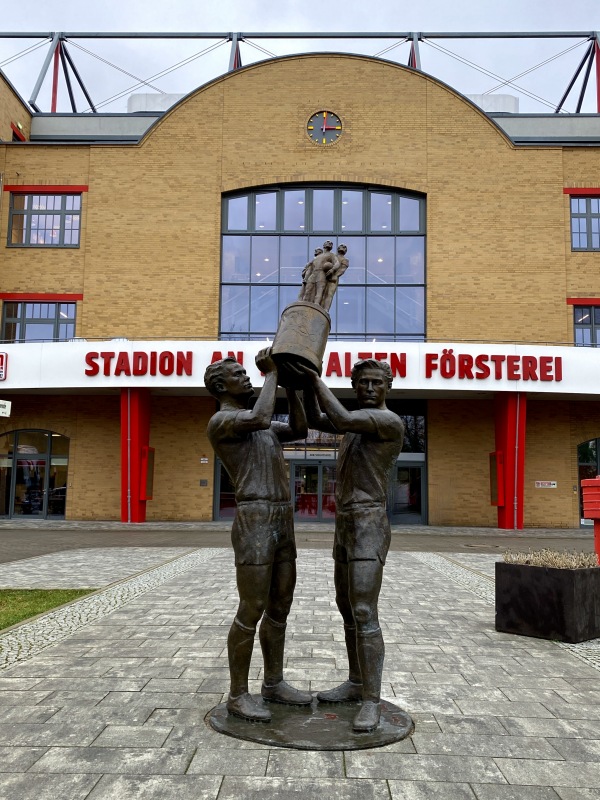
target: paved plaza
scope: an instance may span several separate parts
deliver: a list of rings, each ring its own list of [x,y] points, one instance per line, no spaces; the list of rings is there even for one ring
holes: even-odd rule
[[[223,736],[210,729],[203,718],[223,699],[228,687],[226,639],[237,601],[231,549],[224,547],[86,547],[0,564],[0,586],[92,587],[96,593],[0,634],[0,798],[8,800],[128,800],[135,798],[235,800],[276,798],[280,800],[558,800],[597,800],[600,796],[600,640],[579,645],[566,645],[494,632],[493,567],[497,555],[468,552],[390,552],[379,607],[387,647],[383,695],[412,714],[417,728],[411,739],[381,748],[347,752],[308,752],[264,746]],[[332,559],[325,548],[299,550],[296,599],[289,619],[286,677],[298,687],[314,691],[334,685],[347,677],[343,631],[334,600]],[[251,673],[251,691],[261,691],[261,662],[258,646]]]

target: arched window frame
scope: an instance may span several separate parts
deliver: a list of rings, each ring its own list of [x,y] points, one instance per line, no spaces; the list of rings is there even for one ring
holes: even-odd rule
[[[228,194],[223,197],[220,339],[264,339],[274,334],[281,311],[297,297],[301,281],[301,272],[314,250],[326,238],[333,239],[334,247],[343,242],[349,247],[350,268],[342,280],[332,310],[332,339],[363,340],[425,340],[426,249],[425,245],[426,209],[424,196],[392,189],[350,184],[295,185],[291,184]],[[333,199],[326,225],[322,224],[318,214],[327,208],[327,198]],[[360,204],[360,208],[349,218],[344,205]],[[268,263],[266,274],[259,271],[258,263]],[[293,208],[294,200],[304,211],[299,215]],[[378,263],[384,263],[387,273],[379,272]]]

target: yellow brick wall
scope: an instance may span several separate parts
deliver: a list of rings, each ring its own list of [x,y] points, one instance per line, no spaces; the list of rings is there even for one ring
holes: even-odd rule
[[[216,409],[215,401],[211,398],[185,397],[153,397],[151,409],[151,430],[150,445],[155,448],[154,499],[147,503],[147,520],[211,520],[213,516],[214,456],[206,435],[206,428],[209,418]],[[200,486],[201,479],[209,482],[206,487]],[[207,464],[200,462],[203,457],[209,458]]]
[[[494,450],[494,409],[492,401],[478,400],[446,400],[428,400],[427,409],[427,444],[429,511],[429,525],[497,526],[497,508],[490,506],[489,454]]]
[[[579,525],[578,494],[572,488],[577,486],[577,469],[573,470],[573,461],[576,461],[577,443],[572,440],[570,428],[570,409],[578,403],[530,397],[527,402],[527,417],[525,443],[526,452],[525,465],[525,490],[524,499],[526,527],[575,527]],[[556,481],[557,488],[535,488],[535,481]]]
[[[9,216],[9,194],[3,191],[0,200],[0,263],[2,267],[0,277],[0,291],[20,293],[33,292],[64,293],[83,293],[85,283],[85,266],[87,254],[86,229],[87,212],[90,206],[85,192],[83,196],[81,222],[81,246],[77,248],[36,248],[6,247]],[[5,148],[6,154],[4,185],[87,185],[89,178],[90,147],[55,147],[29,145],[25,147],[12,146]],[[80,328],[83,316],[80,312],[78,323]]]
[[[11,142],[13,137],[12,123],[16,126],[21,125],[21,131],[25,138],[29,140],[31,124],[31,115],[28,109],[8,83],[4,80],[0,78],[0,141]]]

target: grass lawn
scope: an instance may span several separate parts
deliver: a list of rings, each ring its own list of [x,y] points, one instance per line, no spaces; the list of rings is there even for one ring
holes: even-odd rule
[[[12,589],[2,589],[0,593],[0,630],[8,627],[26,619],[95,591],[94,589],[62,589],[50,590],[32,589],[28,590]]]

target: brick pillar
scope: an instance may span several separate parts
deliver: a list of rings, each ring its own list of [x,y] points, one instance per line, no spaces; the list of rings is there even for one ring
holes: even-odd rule
[[[504,505],[498,507],[498,527],[502,529],[524,529],[524,481],[526,414],[526,394],[516,392],[496,393],[495,402],[495,449],[503,454],[504,474]]]
[[[146,500],[141,500],[142,460],[142,448],[149,445],[150,421],[150,390],[143,388],[129,388],[121,390],[121,522],[146,522]]]

